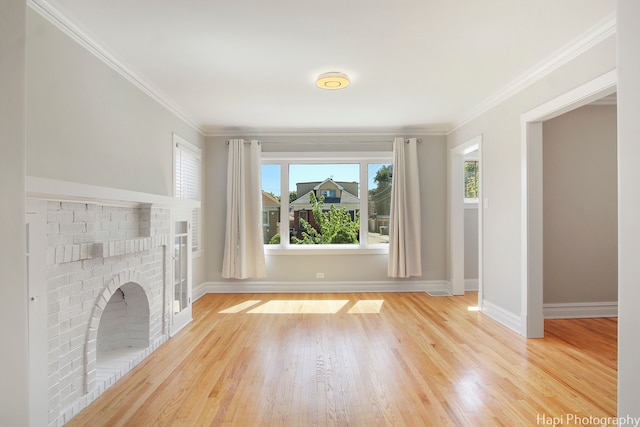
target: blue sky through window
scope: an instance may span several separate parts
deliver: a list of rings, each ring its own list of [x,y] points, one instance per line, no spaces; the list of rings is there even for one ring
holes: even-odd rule
[[[290,165],[289,174],[289,191],[296,191],[296,183],[301,182],[309,182],[322,181],[331,177],[334,181],[359,182],[359,164],[337,164],[294,164]],[[262,164],[262,189],[275,195],[280,197],[280,165],[274,164]],[[375,188],[376,185],[373,180],[377,172],[385,164],[368,164],[368,173],[369,189]]]

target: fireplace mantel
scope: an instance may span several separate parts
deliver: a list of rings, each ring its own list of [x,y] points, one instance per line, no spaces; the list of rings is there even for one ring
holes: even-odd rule
[[[194,209],[200,207],[200,201],[179,198],[168,196],[133,191],[51,179],[31,176],[27,176],[25,184],[27,198],[75,202],[110,204],[122,206],[129,206],[152,205],[160,207],[183,209]]]

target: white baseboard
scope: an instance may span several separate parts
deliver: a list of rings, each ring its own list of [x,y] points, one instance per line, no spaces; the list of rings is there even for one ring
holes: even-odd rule
[[[543,309],[544,319],[571,318],[585,318],[608,317],[618,317],[618,302],[584,302],[582,303],[552,303],[544,304]]]
[[[479,287],[479,283],[478,279],[465,279],[465,290],[468,291],[478,291]]]
[[[496,305],[485,299],[482,303],[482,312],[493,319],[497,321],[508,328],[522,335],[522,321],[520,316],[508,311],[503,308]]]
[[[284,282],[248,281],[230,281],[226,282],[205,282],[193,287],[193,297],[194,301],[208,293],[333,293],[356,292],[416,292],[439,291],[451,291],[451,286],[448,281],[342,281]]]

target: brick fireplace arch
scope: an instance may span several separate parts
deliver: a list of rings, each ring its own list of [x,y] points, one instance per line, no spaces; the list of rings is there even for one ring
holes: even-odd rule
[[[136,269],[128,269],[120,272],[114,276],[96,300],[89,321],[85,344],[85,394],[99,387],[99,394],[106,388],[104,384],[98,384],[97,378],[99,343],[99,333],[100,323],[109,302],[119,290],[130,298],[135,298],[136,303],[131,305],[134,310],[137,306],[138,313],[131,313],[131,317],[137,318],[136,335],[133,339],[142,354],[135,357],[128,364],[128,370],[137,364],[148,352],[150,332],[150,301],[151,289],[145,273]],[[115,382],[124,372],[117,372],[112,381]],[[111,343],[105,347],[114,347]],[[127,342],[122,345],[127,346]]]

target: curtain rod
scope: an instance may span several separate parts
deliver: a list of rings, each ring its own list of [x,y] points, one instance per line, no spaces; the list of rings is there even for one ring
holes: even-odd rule
[[[356,141],[342,140],[340,141],[304,141],[300,142],[286,141],[265,141],[265,143],[270,144],[306,144],[340,144],[363,143],[391,143],[394,141],[370,141],[364,140]],[[249,144],[252,142],[249,140],[245,140],[244,143]],[[226,140],[225,144],[229,146],[230,140]],[[417,141],[418,143],[422,143],[422,139],[418,138]],[[404,142],[409,143],[408,137]],[[263,141],[258,140],[259,146]]]

